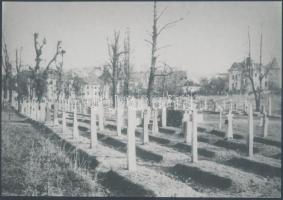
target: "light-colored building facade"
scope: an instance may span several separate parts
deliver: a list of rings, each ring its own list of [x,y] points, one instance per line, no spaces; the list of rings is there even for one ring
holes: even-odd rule
[[[259,64],[255,63],[253,63],[252,68],[252,78],[254,85],[255,89],[259,88],[260,87],[260,83],[259,78],[260,74],[264,73],[265,73],[267,69],[269,71],[266,76],[264,76],[261,83],[262,83],[262,89],[264,90],[268,90],[276,88],[281,88],[281,71],[276,60],[274,58],[269,64],[261,66],[261,73],[260,72],[260,68]],[[229,91],[232,92],[239,92],[243,93],[252,91],[252,85],[250,79],[245,75],[244,71],[244,67],[243,63],[234,63],[228,71],[229,75]]]

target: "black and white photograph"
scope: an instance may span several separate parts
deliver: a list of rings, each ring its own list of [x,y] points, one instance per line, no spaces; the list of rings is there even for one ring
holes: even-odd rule
[[[1,197],[10,197],[136,197],[237,198],[281,198],[282,96],[282,1],[2,1],[1,112]]]

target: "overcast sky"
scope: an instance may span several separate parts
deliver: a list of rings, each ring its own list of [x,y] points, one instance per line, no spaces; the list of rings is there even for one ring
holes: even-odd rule
[[[152,32],[153,2],[43,2],[4,2],[2,6],[2,30],[10,54],[14,57],[16,47],[23,46],[23,60],[25,64],[34,64],[35,53],[33,43],[33,33],[38,32],[41,38],[46,37],[47,43],[43,53],[45,59],[49,60],[55,51],[57,41],[62,39],[63,47],[66,51],[64,68],[96,66],[104,64],[108,60],[107,43],[107,37],[112,38],[113,30],[120,30],[122,37],[128,27],[130,29],[131,45],[133,49],[132,61],[136,70],[148,70],[150,65],[150,48],[144,39],[150,39],[146,31]],[[158,41],[159,46],[172,45],[172,46],[161,50],[159,60],[167,62],[171,66],[188,71],[188,76],[198,78],[204,76],[208,76],[227,71],[233,62],[242,61],[248,52],[248,42],[247,31],[249,25],[252,42],[252,58],[259,61],[259,46],[261,27],[263,34],[263,63],[267,63],[275,56],[281,64],[282,40],[282,23],[281,2],[161,2],[157,4],[159,12],[165,7],[169,7],[160,21],[160,26],[166,23],[181,17],[186,18],[172,28],[162,33]]]

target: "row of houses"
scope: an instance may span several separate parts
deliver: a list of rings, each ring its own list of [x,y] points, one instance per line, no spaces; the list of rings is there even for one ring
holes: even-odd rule
[[[81,84],[80,93],[79,97],[83,98],[84,99],[90,99],[95,98],[99,96],[101,96],[106,99],[110,99],[110,88],[109,84],[106,84],[102,82],[99,78],[100,72],[99,72],[95,75],[86,73],[82,74],[75,72],[71,70],[65,73],[64,73],[62,78],[64,82],[64,90],[68,90],[68,97],[71,98],[77,98],[77,94],[76,96],[75,91],[74,85],[75,77],[80,77],[81,80],[83,80],[83,84]],[[47,98],[50,99],[56,99],[57,97],[57,88],[58,74],[53,70],[49,70],[47,82]],[[66,93],[63,91],[60,96],[60,98],[66,98]],[[94,70],[99,71],[99,68]]]
[[[80,77],[84,84],[81,85],[80,97],[82,98],[89,99],[101,96],[105,99],[110,99],[111,93],[111,82],[106,82],[99,78],[103,72],[103,67],[93,67],[91,68],[79,68],[70,70],[63,74],[63,79],[69,92],[69,98],[76,98],[74,86],[75,77]],[[192,93],[196,93],[201,90],[201,85],[188,80],[186,71],[176,70],[167,77],[157,77],[155,81],[155,93],[160,95],[161,93],[165,91],[165,95],[173,93],[180,95],[183,95]],[[251,81],[244,74],[244,67],[242,62],[234,62],[227,72],[216,75],[229,81],[227,82],[230,93],[236,92],[244,93],[252,91]],[[275,58],[270,62],[260,68],[263,73],[267,69],[269,69],[269,73],[262,79],[262,90],[270,90],[276,88],[281,88],[282,79],[281,76],[281,70]],[[131,73],[130,83],[129,86],[132,94],[146,94],[146,90],[148,86],[149,73],[144,71],[137,71]],[[47,83],[47,99],[57,99],[57,80],[58,75],[55,70],[49,70],[49,73]],[[259,87],[260,64],[252,62],[252,76],[255,88]],[[117,89],[118,94],[123,94],[123,87],[124,83],[122,79],[118,84]],[[60,97],[65,98],[65,94],[63,91]]]

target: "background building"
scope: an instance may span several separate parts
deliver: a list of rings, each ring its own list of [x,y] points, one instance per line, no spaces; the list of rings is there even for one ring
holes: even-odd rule
[[[235,62],[228,71],[229,75],[229,92],[239,92],[243,93],[252,91],[252,87],[251,82],[248,77],[247,78],[244,74],[244,67],[242,63],[237,63]],[[262,66],[262,73],[269,69],[267,76],[262,79],[262,89],[265,90],[272,90],[281,88],[281,69],[278,64],[278,63],[275,58],[268,64]],[[260,85],[259,78],[260,72],[260,68],[258,63],[253,63],[252,67],[253,69],[252,76],[255,88],[258,88]]]

